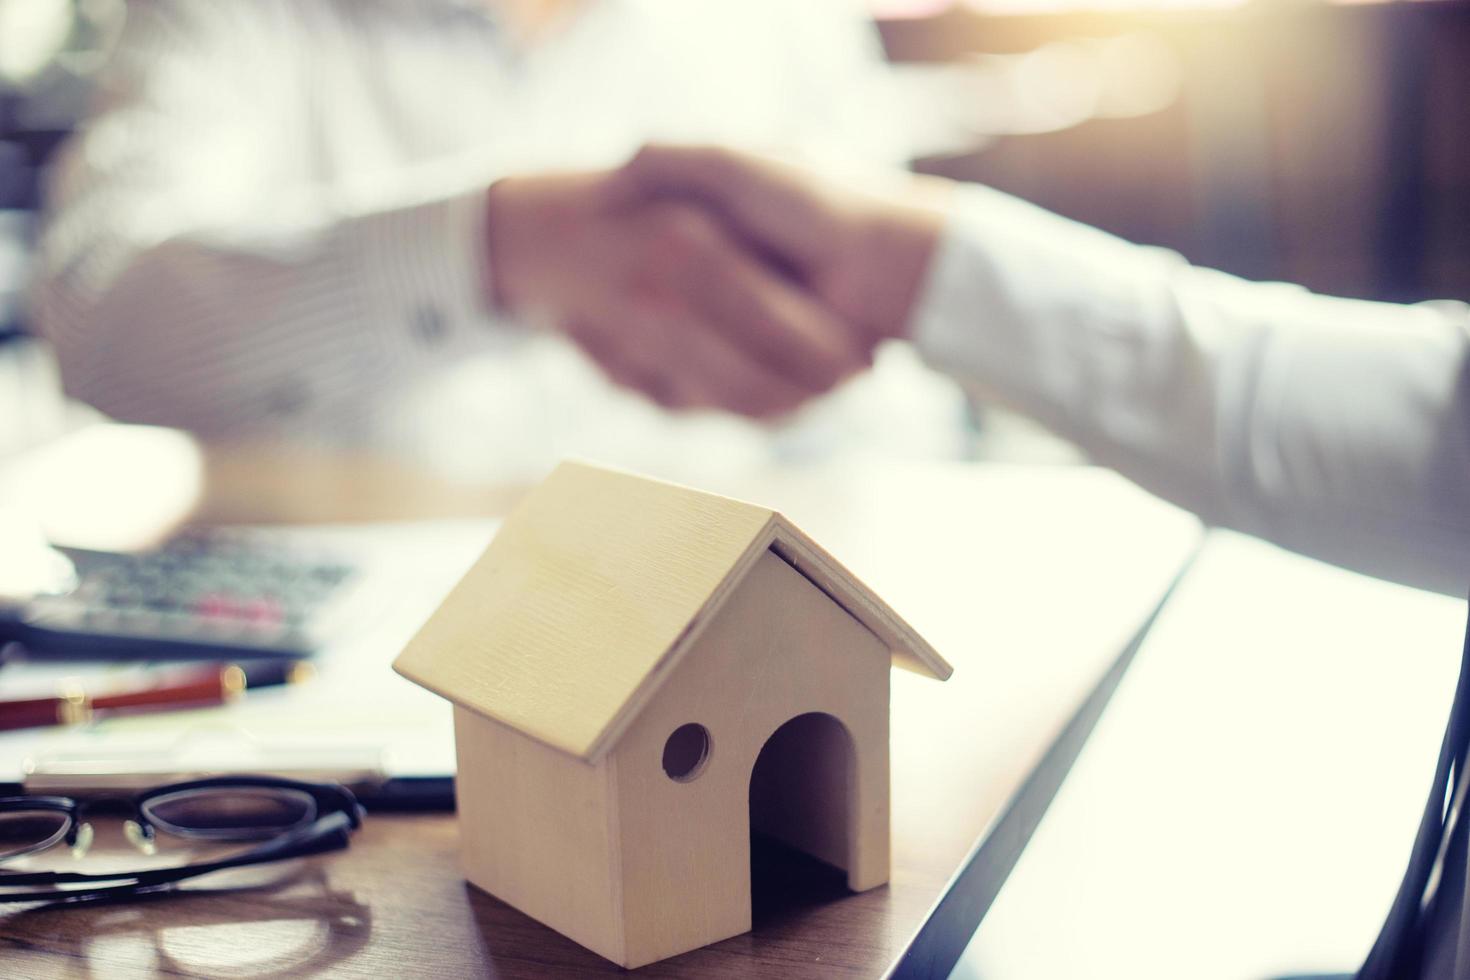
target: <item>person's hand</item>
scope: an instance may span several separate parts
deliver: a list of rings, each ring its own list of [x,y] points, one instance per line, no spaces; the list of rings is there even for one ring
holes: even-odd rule
[[[860,330],[854,342],[869,349],[883,339],[904,336],[929,265],[942,231],[946,184],[933,179],[911,178],[896,196],[880,196],[843,189],[810,172],[722,147],[645,146],[624,169],[632,183],[651,198],[695,202],[710,208],[745,239],[788,268],[842,319]]]
[[[507,310],[550,318],[595,359],[611,378],[673,409],[717,408],[751,416],[770,416],[789,411],[869,364],[871,352],[838,317],[780,271],[761,261],[707,210],[672,201],[639,200],[624,176],[615,172],[509,177],[494,183],[487,194],[490,284],[496,304]]]

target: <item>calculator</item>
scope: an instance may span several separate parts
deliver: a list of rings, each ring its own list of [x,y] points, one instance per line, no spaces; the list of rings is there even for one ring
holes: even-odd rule
[[[74,566],[75,580],[70,590],[36,596],[0,613],[0,643],[17,642],[33,653],[91,659],[120,658],[124,659],[309,657],[332,632],[360,570],[354,563],[277,533],[248,529],[199,528],[185,531],[154,550],[126,553],[57,547]]]

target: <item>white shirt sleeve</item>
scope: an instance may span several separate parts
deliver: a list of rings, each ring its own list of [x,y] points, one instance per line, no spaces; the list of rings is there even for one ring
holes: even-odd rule
[[[1314,556],[1382,576],[1463,596],[1470,580],[1470,308],[1456,302],[1407,306],[1324,297],[1284,283],[1254,283],[1193,266],[1166,250],[1136,246],[995,191],[964,187],[915,314],[914,339],[928,360],[983,394],[1010,404],[1077,443],[1089,456],[1216,523],[1253,533]]]
[[[268,4],[156,3],[131,7],[128,26],[99,88],[97,109],[60,159],[51,184],[48,221],[31,296],[31,316],[56,350],[68,392],[123,420],[185,427],[214,437],[252,431],[327,431],[349,441],[387,384],[485,343],[497,325],[486,309],[483,188],[488,180],[429,183],[413,198],[314,184],[306,165],[310,136],[299,104],[308,97],[289,77],[294,61],[280,48],[293,24]]]

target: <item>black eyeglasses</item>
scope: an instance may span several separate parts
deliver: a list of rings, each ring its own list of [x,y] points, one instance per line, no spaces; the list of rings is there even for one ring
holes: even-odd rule
[[[350,791],[336,784],[317,784],[270,777],[238,776],[208,778],[156,787],[129,797],[89,798],[86,802],[63,796],[25,796],[0,798],[0,865],[66,844],[77,858],[85,854],[92,841],[92,826],[83,818],[91,809],[121,804],[129,816],[124,825],[125,836],[144,854],[154,854],[159,833],[194,842],[261,842],[250,848],[215,860],[131,872],[97,873],[0,871],[0,902],[86,899],[120,893],[144,893],[213,872],[346,848],[350,833],[361,825],[363,811]]]

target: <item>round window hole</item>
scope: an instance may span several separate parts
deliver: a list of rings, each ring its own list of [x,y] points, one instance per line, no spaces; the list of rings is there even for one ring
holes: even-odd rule
[[[705,767],[711,751],[711,740],[709,732],[704,726],[696,723],[688,723],[679,727],[670,735],[665,744],[662,757],[663,769],[670,778],[679,782],[687,782],[697,777]]]

